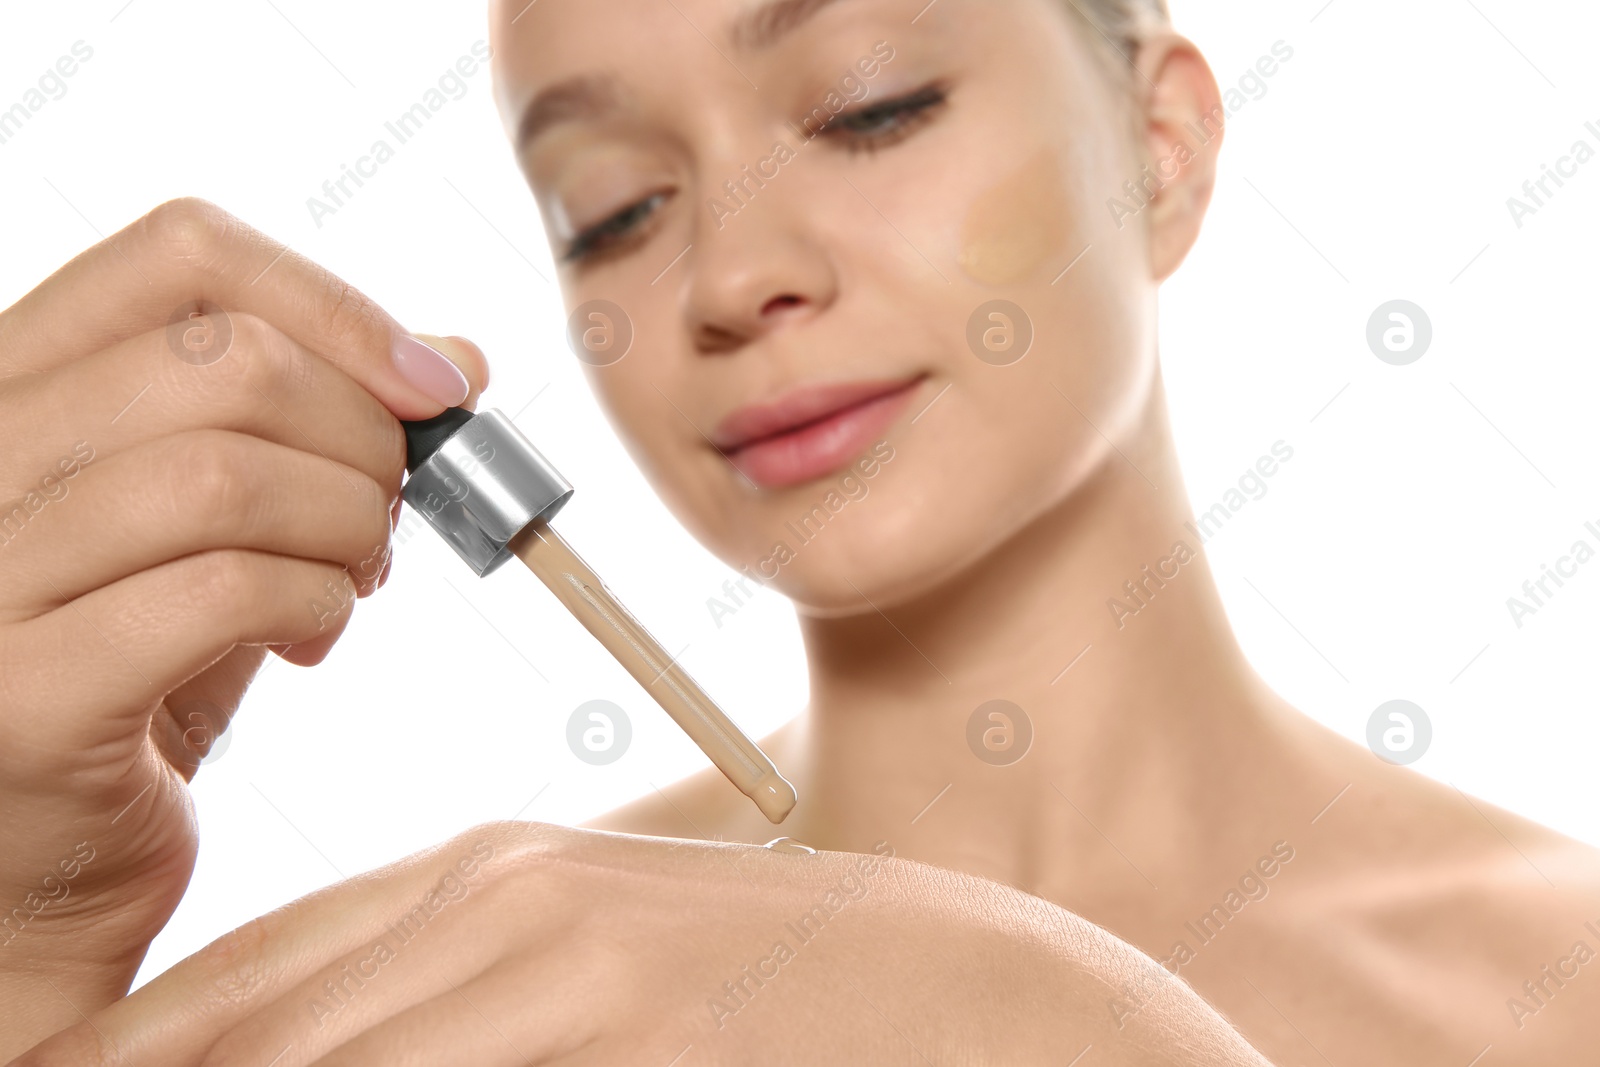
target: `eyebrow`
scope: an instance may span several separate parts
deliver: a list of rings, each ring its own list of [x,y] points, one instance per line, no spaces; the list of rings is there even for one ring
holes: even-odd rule
[[[518,125],[515,146],[519,154],[547,129],[564,122],[598,118],[621,109],[628,98],[617,79],[608,74],[588,74],[563,80],[540,91],[525,109]],[[736,47],[747,50],[767,49],[837,0],[768,0],[735,17],[728,29],[728,37]]]
[[[515,145],[519,153],[548,128],[564,122],[598,117],[617,110],[623,105],[623,94],[619,83],[614,77],[604,74],[592,74],[573,77],[554,84],[539,92],[527,107],[519,121]]]
[[[728,35],[736,46],[753,50],[766,48],[810,19],[820,11],[839,0],[769,0],[739,16],[731,24]]]

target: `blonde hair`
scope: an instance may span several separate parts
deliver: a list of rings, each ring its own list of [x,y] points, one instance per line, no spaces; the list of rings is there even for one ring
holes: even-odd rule
[[[1154,30],[1170,24],[1170,15],[1166,0],[1064,0],[1076,17],[1087,22],[1101,44],[1108,44],[1130,62],[1133,60],[1143,37]]]

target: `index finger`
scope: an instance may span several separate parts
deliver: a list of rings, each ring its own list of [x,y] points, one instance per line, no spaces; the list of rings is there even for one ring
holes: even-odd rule
[[[37,372],[67,363],[144,332],[163,329],[207,301],[227,312],[246,312],[260,317],[342,369],[401,419],[427,418],[461,402],[472,388],[460,370],[439,352],[413,337],[367,296],[337,276],[205,200],[186,198],[168,202],[74,258],[0,317],[0,375]]]

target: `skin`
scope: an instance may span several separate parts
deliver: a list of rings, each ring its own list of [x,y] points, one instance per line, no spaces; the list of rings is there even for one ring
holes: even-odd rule
[[[0,934],[0,1051],[11,1055],[127,991],[150,939],[163,927],[189,880],[198,841],[187,784],[269,650],[298,665],[319,663],[348,623],[354,603],[385,580],[405,449],[399,418],[427,417],[444,407],[404,377],[389,355],[400,326],[357,291],[295,254],[273,241],[202,200],[167,203],[80,256],[0,316],[1,497],[9,503],[40,487],[45,502],[0,545],[0,811],[5,812],[0,884],[6,911]],[[176,359],[165,328],[170,314],[203,299],[228,308],[233,340],[222,358],[201,364]],[[468,341],[438,339],[472,378],[461,383],[472,403],[488,378],[481,352]]]
[[[1551,1063],[1586,1055],[1600,982],[1570,975],[1516,1025],[1505,1002],[1583,941],[1600,950],[1600,887],[1593,850],[1377,758],[1302,717],[1262,685],[1233,641],[1203,554],[1195,556],[1120,628],[1104,606],[1125,579],[1171,555],[1190,517],[1164,407],[1156,353],[1155,292],[1195,241],[1211,192],[1216,141],[1122,229],[1104,203],[1218,104],[1216,83],[1192,44],[1164,32],[1145,43],[1132,77],[1048,0],[942,0],[910,24],[904,3],[841,2],[765,50],[723,35],[734,0],[494,6],[497,87],[509,127],[536,91],[574,73],[615,70],[646,102],[627,115],[554,126],[519,157],[556,243],[656,192],[653,212],[613,254],[562,271],[569,308],[603,297],[624,307],[637,335],[625,360],[587,372],[618,433],[681,522],[734,567],[755,565],[831,482],[758,492],[701,435],[735,408],[807,382],[923,376],[912,402],[886,435],[896,454],[856,500],[771,581],[797,604],[812,677],[806,713],[763,744],[803,797],[782,831],[822,851],[808,857],[752,848],[774,831],[722,778],[704,773],[597,821],[591,831],[498,823],[257,920],[114,1005],[114,980],[83,990],[90,1021],[66,1030],[19,1063],[263,1063],[372,1063],[673,1062],[820,1062],[1068,1063],[1090,1044],[1095,1063]],[[879,39],[897,50],[871,84],[877,102],[947,78],[949,103],[871,156],[818,141],[721,226],[705,204]],[[706,1000],[862,860],[882,850],[868,892],[840,908],[827,929],[721,1027]],[[310,1002],[454,870],[468,887],[331,1019],[315,1019]],[[1036,330],[1035,349],[1003,369],[976,359],[964,339],[971,310],[998,297],[1024,307]],[[1025,756],[1005,767],[982,762],[966,740],[973,709],[1000,697],[1023,708],[1034,732]],[[1204,943],[1188,929],[1233,890],[1241,902]],[[457,865],[486,845],[492,853],[469,878]],[[1162,968],[1182,940],[1193,957]]]
[[[1163,961],[1184,941],[1195,954],[1179,973],[1275,1062],[1454,1062],[1543,1063],[1588,1047],[1600,984],[1570,980],[1541,1006],[1521,988],[1583,941],[1600,952],[1596,854],[1589,848],[1377,758],[1300,715],[1263,686],[1234,642],[1203,556],[1118,629],[1104,602],[1182,540],[1197,548],[1162,398],[1153,323],[1155,289],[1190,249],[1210,195],[1217,141],[1128,226],[1118,230],[1103,206],[1146,161],[1170,157],[1184,125],[1217,107],[1216,85],[1190,44],[1165,33],[1146,43],[1134,77],[1109,76],[1090,39],[1046,3],[938,4],[908,31],[900,3],[857,3],[826,11],[771,54],[728,53],[763,92],[757,95],[670,11],[653,23],[637,5],[608,5],[652,26],[632,51],[597,18],[534,9],[496,39],[509,115],[539,86],[576,71],[616,68],[653,92],[640,128],[677,137],[673,150],[633,147],[632,179],[617,157],[643,139],[625,126],[557,129],[523,157],[548,219],[602,217],[631,198],[590,194],[602,175],[638,194],[669,173],[678,191],[625,255],[565,276],[571,305],[603,294],[628,309],[640,340],[624,362],[589,373],[619,432],[678,518],[733,567],[755,564],[825,487],[753,493],[696,434],[735,407],[803,381],[930,375],[889,437],[898,457],[772,584],[798,604],[812,692],[805,714],[762,745],[803,797],[782,831],[818,848],[860,851],[888,838],[903,855],[1020,887],[1097,922]],[[766,152],[772,114],[759,101],[807,91],[802,72],[835,70],[883,38],[899,50],[873,90],[883,100],[939,74],[957,79],[949,111],[870,160],[816,144],[720,230],[709,224],[695,175],[731,175]],[[711,771],[597,821],[608,830],[756,842],[772,830]],[[1045,346],[998,372],[963,346],[965,315],[997,294],[1024,306]],[[964,742],[972,709],[999,697],[1021,705],[1034,724],[1033,749],[1010,768],[980,764]],[[1281,840],[1295,856],[1209,944],[1188,930]],[[1029,242],[1038,230],[1060,234],[1054,257],[1024,280],[1004,266],[965,270],[975,246]],[[1039,202],[1040,158],[1063,160],[1063,180]],[[718,25],[737,5],[684,7],[700,28]],[[1030,208],[1009,221],[990,195],[997,187]],[[1058,286],[1049,283],[1088,244],[1093,250]],[[660,284],[655,276],[688,243],[695,247]],[[1513,1020],[1510,996],[1540,1010]],[[662,412],[663,393],[688,417]],[[908,420],[951,386],[915,426]]]

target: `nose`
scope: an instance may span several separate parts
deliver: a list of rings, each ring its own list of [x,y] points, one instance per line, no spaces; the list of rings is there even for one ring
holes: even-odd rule
[[[697,353],[731,354],[779,329],[788,328],[824,312],[837,298],[837,273],[819,227],[809,224],[819,206],[800,176],[781,172],[759,185],[746,181],[735,198],[725,186],[723,194],[702,204],[694,230],[694,244],[685,257],[687,276],[683,291],[683,314]]]

